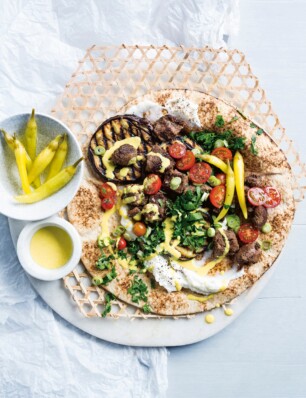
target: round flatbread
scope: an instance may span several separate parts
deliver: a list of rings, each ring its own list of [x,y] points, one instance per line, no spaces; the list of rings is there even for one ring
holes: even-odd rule
[[[249,150],[255,127],[251,127],[251,121],[243,116],[233,107],[220,100],[204,93],[186,90],[164,90],[151,93],[145,96],[134,100],[121,109],[120,113],[127,113],[140,112],[139,116],[144,116],[154,121],[152,115],[148,114],[147,109],[154,104],[154,113],[155,121],[159,116],[159,111],[164,114],[170,103],[172,112],[184,117],[193,129],[205,129],[220,132],[230,128],[236,135],[246,138],[246,149],[242,151],[246,169],[246,174],[259,173],[265,186],[276,186],[282,196],[282,202],[279,206],[269,210],[269,221],[273,228],[268,237],[272,245],[271,249],[262,253],[259,261],[255,264],[245,267],[243,275],[231,281],[226,289],[206,297],[202,302],[189,299],[188,295],[193,292],[186,290],[169,293],[157,284],[153,289],[151,285],[151,277],[149,273],[138,275],[148,287],[148,303],[152,312],[157,314],[174,316],[192,314],[212,309],[219,305],[229,302],[254,284],[273,264],[279,255],[287,237],[294,217],[295,207],[291,184],[292,176],[289,164],[284,154],[268,134],[264,132],[257,138],[256,145],[258,152],[258,156],[253,156]],[[97,245],[97,238],[99,234],[99,224],[103,222],[104,214],[101,210],[97,182],[89,179],[83,184],[76,196],[68,206],[68,220],[78,229],[83,241],[83,249],[82,260],[85,267],[92,276],[104,276],[107,271],[101,271],[94,266],[100,255],[100,251]],[[112,293],[120,299],[131,305],[142,306],[134,303],[128,291],[134,276],[129,273],[129,269],[125,268],[114,262],[117,277],[103,288]],[[111,231],[119,224],[119,218],[116,213],[107,222]],[[217,115],[221,115],[226,123],[218,128],[215,124]],[[260,234],[259,240],[267,240],[267,235]],[[193,110],[188,109],[189,105]]]

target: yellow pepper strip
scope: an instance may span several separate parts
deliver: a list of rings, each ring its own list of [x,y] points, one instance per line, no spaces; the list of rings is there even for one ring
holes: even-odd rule
[[[241,209],[244,217],[246,220],[248,217],[247,208],[246,203],[244,187],[244,163],[243,156],[237,151],[235,155],[233,160],[233,164],[235,180],[236,190],[239,203]]]
[[[29,204],[37,202],[46,198],[50,196],[64,187],[73,177],[77,169],[78,164],[84,159],[80,158],[78,161],[62,170],[55,176],[43,184],[38,188],[34,191],[27,195],[21,195],[14,198],[21,203],[25,203]]]
[[[18,169],[22,187],[23,191],[27,194],[31,193],[30,185],[28,181],[28,177],[26,167],[26,153],[25,148],[21,145],[19,141],[13,138],[14,142],[14,151],[16,162]]]
[[[46,180],[47,181],[53,177],[60,172],[65,161],[68,149],[68,138],[66,133],[63,140],[59,146],[52,161],[51,162],[48,174]]]
[[[235,180],[234,173],[228,161],[227,167],[226,180],[226,191],[224,204],[222,209],[215,221],[217,222],[223,218],[224,218],[228,211],[232,203],[234,195],[235,187]]]
[[[10,149],[14,152],[15,148],[14,141],[15,139],[17,143],[18,141],[18,145],[22,145],[23,146],[21,142],[15,137],[12,136],[2,129],[0,129],[0,130],[3,135],[6,142]],[[32,165],[32,161],[25,149],[26,155],[26,163],[27,171],[29,171]]]
[[[215,166],[220,169],[225,173],[227,172],[227,166],[225,162],[224,162],[219,158],[215,156],[207,154],[198,154],[200,155],[196,155],[196,157],[202,160]]]
[[[50,163],[55,155],[59,145],[62,141],[63,139],[63,135],[59,135],[49,143],[38,155],[33,162],[32,167],[28,175],[29,183],[32,183],[46,168]]]
[[[29,155],[33,162],[36,156],[37,133],[37,126],[35,118],[35,110],[33,109],[30,117],[27,123],[25,133],[26,147]]]

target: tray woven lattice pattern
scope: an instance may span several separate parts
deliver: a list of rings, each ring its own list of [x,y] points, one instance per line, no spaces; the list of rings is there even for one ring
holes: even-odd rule
[[[105,47],[93,46],[87,50],[77,69],[70,79],[52,111],[56,117],[65,122],[78,138],[80,143],[85,146],[89,138],[106,118],[116,114],[121,107],[131,100],[154,90],[177,88],[196,90],[204,92],[224,100],[233,105],[269,133],[286,155],[291,165],[295,178],[293,185],[295,200],[299,203],[304,197],[306,186],[306,167],[301,161],[299,155],[287,135],[258,81],[246,60],[244,54],[237,50],[215,49],[207,47],[201,49],[180,47],[134,46],[121,45],[117,47]],[[91,279],[81,263],[73,272],[64,278],[64,284],[82,313],[87,317],[101,316],[105,301],[105,292],[102,288],[91,286]],[[112,310],[108,316],[116,318],[125,317],[134,318],[161,317],[151,314],[144,314],[138,309],[117,300],[112,303]]]

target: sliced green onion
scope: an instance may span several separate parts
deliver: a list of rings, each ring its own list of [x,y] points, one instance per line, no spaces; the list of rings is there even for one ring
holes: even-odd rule
[[[103,156],[106,151],[104,147],[102,146],[98,146],[96,147],[95,147],[94,151],[95,155],[101,156],[102,154]]]
[[[123,226],[121,225],[117,227],[113,233],[114,236],[117,237],[121,236],[126,230],[127,229]]]
[[[270,241],[263,241],[261,244],[261,246],[262,250],[267,251],[267,250],[271,249],[272,245],[272,242]]]
[[[170,188],[173,190],[178,189],[182,181],[181,177],[173,177],[170,182]]]
[[[207,236],[211,238],[215,236],[215,229],[211,227],[209,228],[208,228],[207,232]]]
[[[236,232],[239,228],[241,223],[240,224],[240,219],[238,215],[232,214],[233,215],[229,215],[226,217],[227,225]]]
[[[272,227],[270,223],[265,223],[267,224],[264,224],[261,230],[262,232],[266,234],[271,232],[272,231]]]
[[[214,176],[210,176],[212,177],[209,177],[208,181],[207,181],[210,185],[214,187],[217,186],[221,184],[221,180]]]
[[[103,279],[102,277],[94,276],[92,279],[92,284],[96,286],[101,285],[103,283]]]
[[[226,144],[224,140],[218,139],[217,139],[214,144],[214,147],[217,148],[226,146]]]

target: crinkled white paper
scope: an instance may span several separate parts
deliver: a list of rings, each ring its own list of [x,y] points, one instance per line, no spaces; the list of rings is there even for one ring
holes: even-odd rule
[[[0,119],[19,112],[29,112],[33,106],[39,112],[48,113],[84,54],[84,50],[93,44],[162,44],[194,46],[225,46],[229,37],[238,30],[238,0],[52,0],[11,0],[0,2]],[[35,293],[17,259],[5,217],[0,215],[0,398],[87,397],[157,398],[165,396],[167,387],[167,353],[165,349],[151,349],[122,347],[99,340],[79,331],[52,312]]]

